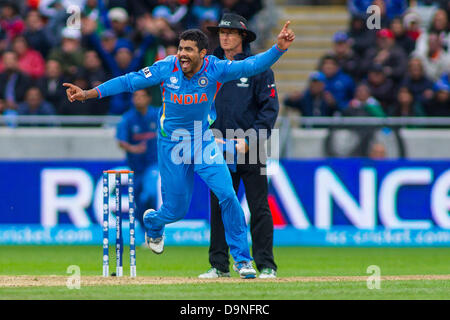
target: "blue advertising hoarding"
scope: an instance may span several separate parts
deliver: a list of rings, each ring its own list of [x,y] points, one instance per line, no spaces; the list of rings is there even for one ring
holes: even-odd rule
[[[270,188],[269,202],[275,226],[274,245],[383,246],[450,246],[450,161],[374,161],[367,159],[327,159],[314,161],[284,160],[270,163],[268,168]],[[9,161],[0,163],[2,182],[0,186],[0,244],[100,244],[102,235],[101,227],[102,213],[101,174],[103,170],[125,168],[122,162],[94,161]],[[194,193],[190,209],[185,220],[169,226],[166,231],[167,245],[207,245],[209,241],[209,195],[206,185],[196,176]],[[238,194],[248,221],[249,212],[242,189]],[[142,229],[138,228],[137,241],[143,241]],[[125,224],[125,243],[128,228]]]

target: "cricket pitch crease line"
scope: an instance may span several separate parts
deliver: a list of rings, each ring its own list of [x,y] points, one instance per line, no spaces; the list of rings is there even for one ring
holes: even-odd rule
[[[167,277],[145,276],[131,278],[127,276],[121,277],[81,276],[80,281],[82,286],[119,285],[146,285],[199,284],[222,283],[240,283],[244,282],[253,283],[265,283],[269,282],[278,283],[291,283],[296,282],[300,283],[311,282],[350,282],[367,281],[367,276],[314,276],[292,277],[281,277],[273,279],[251,279],[229,278],[207,279],[200,279],[193,277]],[[45,287],[62,286],[66,286],[68,276],[52,275],[45,276],[41,275],[22,275],[18,276],[4,275],[0,275],[0,288],[11,287],[31,287],[40,286]],[[381,276],[381,281],[403,281],[426,280],[450,280],[450,273],[443,275],[393,275]]]

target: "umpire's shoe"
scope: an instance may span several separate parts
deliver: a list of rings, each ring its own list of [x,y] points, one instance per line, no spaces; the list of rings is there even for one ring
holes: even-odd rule
[[[213,267],[208,270],[208,271],[204,273],[199,275],[198,278],[203,279],[211,279],[223,277],[230,277],[230,273],[228,272],[223,272],[219,270],[216,268]]]

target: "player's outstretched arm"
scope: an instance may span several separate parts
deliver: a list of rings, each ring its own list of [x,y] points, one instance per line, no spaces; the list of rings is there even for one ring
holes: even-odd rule
[[[135,72],[131,72],[126,74],[109,80],[90,90],[83,90],[77,86],[70,83],[64,83],[63,86],[68,88],[66,91],[69,102],[78,101],[84,101],[93,98],[102,98],[122,93],[123,92],[132,92],[152,86],[161,84],[161,74],[162,74],[171,68],[168,67],[173,66],[173,63],[174,56],[169,56],[155,63],[151,67],[146,67],[139,71]]]
[[[98,96],[96,89],[84,90],[77,86],[73,84],[69,83],[63,83],[63,86],[67,88],[66,91],[67,97],[70,102],[79,101],[84,101],[88,99],[97,98]]]
[[[220,82],[225,82],[237,79],[241,77],[250,77],[266,70],[274,64],[291,45],[295,38],[295,33],[289,28],[290,21],[287,21],[284,25],[277,37],[277,43],[268,50],[259,54],[247,58],[243,60],[235,61],[219,60],[216,64],[218,71]]]
[[[280,49],[284,51],[287,50],[294,40],[295,39],[295,35],[293,31],[292,30],[288,28],[291,21],[287,21],[280,32],[277,38],[277,44]]]

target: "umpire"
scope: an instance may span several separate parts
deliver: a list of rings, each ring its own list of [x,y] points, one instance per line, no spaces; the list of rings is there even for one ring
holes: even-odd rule
[[[264,72],[250,78],[243,78],[223,84],[216,97],[215,102],[217,118],[211,127],[222,132],[222,137],[226,137],[226,129],[255,129],[257,133],[262,129],[266,129],[269,134],[275,123],[279,109],[278,97],[275,88],[273,71],[269,69]],[[273,250],[273,222],[268,203],[268,185],[267,176],[261,174],[265,166],[265,161],[258,160],[256,164],[249,164],[248,158],[249,146],[248,139],[238,138],[235,143],[237,153],[244,155],[245,163],[230,167],[234,188],[237,192],[242,178],[244,184],[246,196],[251,215],[250,222],[252,241],[252,251],[256,266],[260,273],[259,278],[275,278],[277,267],[274,261]],[[249,43],[256,39],[256,34],[247,28],[247,20],[241,16],[231,13],[225,13],[217,27],[207,27],[212,34],[218,34],[220,46],[214,51],[214,55],[221,59],[234,60],[242,60],[251,55]],[[209,253],[210,270],[200,275],[199,278],[206,278],[229,277],[229,249],[226,242],[220,207],[217,197],[211,192],[211,235]]]

